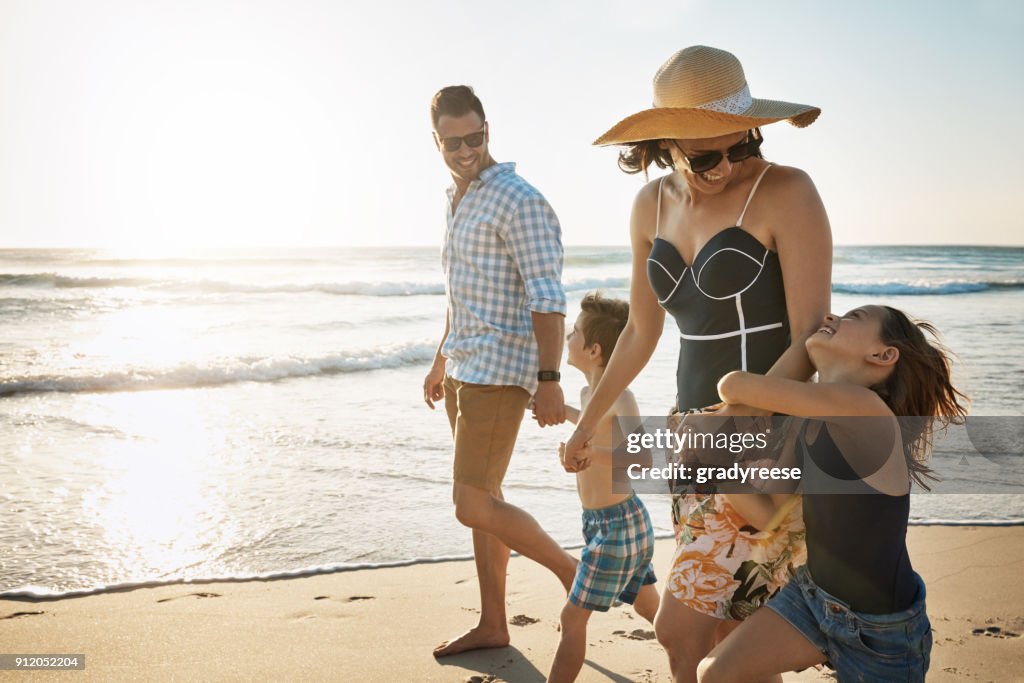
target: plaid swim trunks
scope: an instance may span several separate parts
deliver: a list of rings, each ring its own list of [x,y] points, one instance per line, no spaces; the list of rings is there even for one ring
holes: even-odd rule
[[[634,603],[641,586],[655,583],[656,579],[652,566],[654,547],[654,533],[646,507],[635,494],[615,505],[604,508],[583,510],[583,531],[586,544],[582,551],[575,579],[568,600],[580,608],[596,611],[607,611],[616,600],[629,604]]]

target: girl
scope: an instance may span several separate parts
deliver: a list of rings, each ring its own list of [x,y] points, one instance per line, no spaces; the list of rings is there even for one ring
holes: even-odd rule
[[[858,479],[880,492],[852,494],[807,493],[810,483],[805,475],[803,500],[808,562],[768,604],[745,621],[700,663],[700,681],[749,681],[828,662],[842,681],[924,681],[932,641],[925,606],[925,585],[910,565],[905,539],[909,510],[909,480],[922,482],[930,471],[921,461],[927,455],[934,420],[896,421],[895,416],[936,417],[944,426],[965,416],[965,396],[950,384],[950,359],[924,335],[938,336],[930,324],[912,321],[901,311],[885,306],[864,306],[839,317],[830,314],[805,345],[820,378],[817,384],[731,371],[718,383],[720,397],[728,404],[742,404],[799,417],[827,415],[851,416],[804,423],[795,440],[804,463],[848,480]],[[899,459],[888,458],[895,435]],[[876,417],[866,430],[864,417]],[[894,480],[892,462],[900,466]]]

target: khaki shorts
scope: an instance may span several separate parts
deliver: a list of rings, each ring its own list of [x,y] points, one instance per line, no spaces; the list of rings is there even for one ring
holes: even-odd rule
[[[505,475],[530,396],[526,390],[518,386],[469,384],[447,376],[444,382],[446,410],[452,430],[454,443],[454,460],[453,475],[456,482],[497,493]]]

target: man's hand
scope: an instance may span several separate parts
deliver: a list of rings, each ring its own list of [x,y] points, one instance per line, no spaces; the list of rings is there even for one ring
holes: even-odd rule
[[[562,424],[565,420],[565,407],[563,391],[559,383],[551,381],[544,381],[539,383],[533,402],[533,412],[540,427]]]
[[[428,407],[433,410],[435,407],[433,402],[442,400],[445,394],[443,385],[445,376],[445,365],[435,363],[425,377],[423,384],[423,393],[424,399]]]

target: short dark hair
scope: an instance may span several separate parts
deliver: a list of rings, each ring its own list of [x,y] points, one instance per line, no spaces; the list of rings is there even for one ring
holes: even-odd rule
[[[459,117],[471,112],[477,113],[482,121],[486,121],[483,105],[470,86],[457,85],[443,88],[436,93],[431,102],[431,116],[433,126],[436,130],[441,115],[446,115],[454,117]]]
[[[581,330],[587,348],[597,342],[601,348],[601,366],[605,365],[611,357],[617,341],[627,322],[629,313],[629,305],[626,301],[604,297],[598,292],[586,295],[581,302],[581,308],[584,314],[581,323]]]

